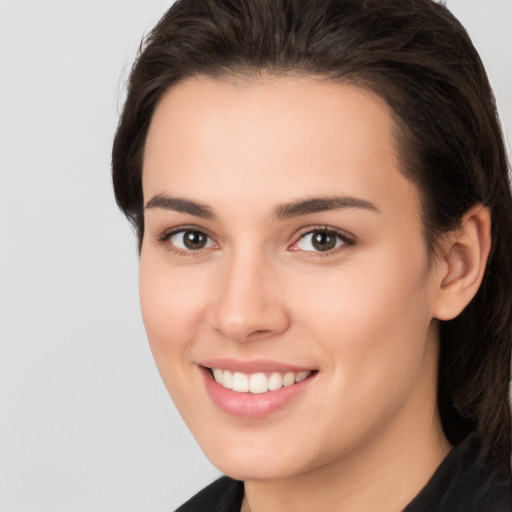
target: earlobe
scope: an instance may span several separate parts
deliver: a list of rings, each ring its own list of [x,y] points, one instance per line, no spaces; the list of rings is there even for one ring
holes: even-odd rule
[[[443,242],[443,254],[440,258],[439,266],[440,270],[438,282],[438,295],[434,315],[438,320],[450,320],[457,317],[476,294],[482,281],[491,245],[491,220],[490,209],[479,203],[468,210],[461,220],[460,227],[447,235]]]

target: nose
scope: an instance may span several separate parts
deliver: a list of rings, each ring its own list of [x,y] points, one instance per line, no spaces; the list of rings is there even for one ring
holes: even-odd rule
[[[282,333],[289,327],[289,317],[285,303],[285,299],[278,270],[269,262],[255,255],[233,255],[229,262],[225,261],[225,269],[219,277],[221,284],[218,290],[214,291],[215,295],[211,307],[211,323],[214,329],[229,339],[240,342],[245,342],[255,339],[261,339]]]

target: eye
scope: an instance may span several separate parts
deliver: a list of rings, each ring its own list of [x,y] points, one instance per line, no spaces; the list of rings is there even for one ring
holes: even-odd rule
[[[159,241],[170,243],[174,249],[185,251],[196,251],[212,247],[215,247],[215,243],[208,235],[201,231],[189,229],[182,229],[165,235]]]
[[[344,245],[353,245],[354,241],[346,235],[333,229],[319,228],[320,229],[315,229],[303,234],[293,245],[290,249],[311,252],[330,252]]]

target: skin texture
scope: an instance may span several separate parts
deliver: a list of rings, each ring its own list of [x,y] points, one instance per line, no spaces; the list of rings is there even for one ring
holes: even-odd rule
[[[450,448],[441,428],[436,405],[436,382],[438,347],[438,320],[456,316],[477,291],[489,249],[489,213],[478,204],[463,220],[460,230],[442,240],[440,256],[429,260],[423,232],[419,194],[415,186],[400,173],[393,137],[393,122],[388,107],[379,97],[356,87],[297,77],[267,77],[249,80],[188,79],[170,89],[156,109],[146,143],[143,171],[144,202],[154,201],[145,211],[145,230],[140,259],[140,298],[147,334],[161,376],[178,409],[207,456],[224,473],[245,481],[246,496],[243,509],[258,512],[287,510],[399,511],[419,492]],[[271,360],[317,371],[293,400],[269,416],[255,419],[236,417],[218,408],[207,394],[200,362],[219,357],[240,361]],[[314,198],[351,197],[366,204],[281,217],[277,214],[281,205]],[[153,198],[163,196],[184,199],[208,206],[209,218],[157,205]],[[318,251],[311,243],[310,231],[340,230],[349,242],[338,239],[334,250]],[[208,235],[206,246],[198,251],[184,248],[182,234],[168,235],[172,230],[183,228]]]

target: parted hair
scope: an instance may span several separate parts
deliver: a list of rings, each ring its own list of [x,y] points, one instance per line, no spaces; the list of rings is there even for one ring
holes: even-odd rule
[[[455,445],[474,429],[490,440],[496,449],[510,451],[510,415],[509,392],[512,331],[512,202],[509,179],[510,170],[494,99],[482,62],[466,31],[446,7],[432,0],[177,0],[142,43],[128,81],[126,99],[113,144],[112,162],[113,182],[117,203],[136,229],[140,247],[144,233],[142,178],[144,145],[154,110],[167,90],[185,78],[198,75],[224,79],[242,77],[250,79],[261,74],[306,75],[362,87],[384,98],[394,115],[397,149],[401,172],[416,184],[421,196],[425,240],[430,254],[435,256],[439,236],[458,227],[461,217],[478,201],[491,209],[492,227],[492,247],[482,285],[473,300],[455,320],[441,322],[438,403],[443,427],[449,440]]]

